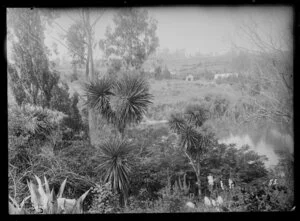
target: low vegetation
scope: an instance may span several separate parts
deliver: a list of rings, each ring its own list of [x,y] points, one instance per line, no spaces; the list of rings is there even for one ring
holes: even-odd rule
[[[67,136],[58,136],[65,133],[65,114],[27,105],[22,108],[14,106],[10,108],[9,128],[10,134],[9,150],[10,168],[9,178],[10,192],[13,204],[12,213],[38,213],[34,208],[34,203],[29,201],[30,186],[27,182],[33,182],[35,176],[40,177],[46,176],[54,192],[58,192],[60,184],[67,178],[65,185],[65,199],[78,199],[85,192],[90,189],[82,205],[82,210],[86,213],[124,213],[195,212],[240,211],[279,211],[292,209],[293,201],[293,195],[284,178],[269,172],[264,165],[265,158],[252,151],[248,147],[236,148],[232,145],[218,144],[217,140],[211,132],[210,138],[213,145],[200,155],[205,158],[199,161],[201,170],[197,177],[190,158],[186,156],[181,132],[173,133],[166,124],[141,127],[128,127],[124,133],[124,137],[130,144],[131,151],[127,152],[125,147],[126,143],[118,145],[112,139],[95,149],[81,135]],[[213,130],[209,122],[216,118],[225,119],[228,115],[229,101],[219,96],[207,95],[198,105],[180,109],[170,107],[170,112],[179,114],[185,111],[196,118],[187,118],[188,122],[197,124],[197,109],[205,108],[207,115],[205,124],[206,130],[199,130],[195,128],[200,137]],[[122,175],[117,173],[115,178],[106,173],[111,170],[105,162],[113,162],[114,156],[119,157],[127,172]],[[205,205],[203,200],[205,196],[214,201],[220,196],[224,203],[217,205]],[[121,183],[128,185],[124,190],[113,184],[119,176],[124,179]],[[48,117],[29,120],[25,116],[38,116],[42,113]],[[209,175],[213,177],[214,183],[211,187],[208,180]],[[229,178],[234,181],[234,187],[230,188],[228,182]],[[198,178],[201,183],[201,197],[199,198]],[[155,113],[167,114],[160,108]],[[123,200],[122,193],[126,193],[126,205]],[[187,201],[193,203],[193,208],[186,205]],[[193,138],[187,137],[184,140],[193,142]],[[275,184],[269,185],[271,179],[276,180]],[[130,163],[130,167],[124,165],[125,161]],[[42,124],[47,120],[54,123]],[[42,126],[47,124],[48,132]],[[194,133],[186,133],[189,137]],[[120,153],[115,149],[119,146]],[[48,139],[53,136],[57,138]]]
[[[93,59],[94,34],[89,10],[82,10],[80,19],[71,25],[65,37],[73,58],[72,65],[56,67],[49,60],[49,55],[44,44],[44,24],[54,20],[55,14],[26,9],[10,9],[8,19],[13,62],[8,62],[8,71],[10,91],[8,110],[8,164],[9,214],[149,213],[212,212],[288,211],[294,208],[294,155],[288,151],[278,150],[279,162],[274,168],[266,168],[267,157],[259,154],[248,145],[226,144],[220,142],[221,138],[227,137],[230,132],[241,131],[247,126],[262,133],[265,124],[279,126],[293,136],[291,129],[292,109],[290,85],[283,83],[279,85],[256,80],[245,73],[237,76],[214,80],[215,71],[196,58],[192,58],[181,66],[183,74],[174,75],[169,68],[158,61],[154,66],[154,71],[143,71],[143,65],[156,49],[159,41],[156,35],[157,22],[149,17],[146,10],[122,10],[114,16],[115,29],[108,28],[100,46],[104,53],[105,62],[98,62],[94,68]],[[224,61],[205,61],[212,66],[223,66]],[[184,81],[187,74],[195,75],[194,81]],[[118,55],[121,59],[107,59],[112,55]],[[145,42],[140,41],[138,37],[146,35]],[[119,37],[124,40],[124,45],[118,42]],[[32,33],[36,34],[36,39],[32,39]],[[136,46],[128,49],[130,43]],[[254,76],[256,71],[249,70]],[[128,30],[129,25],[134,31]]]

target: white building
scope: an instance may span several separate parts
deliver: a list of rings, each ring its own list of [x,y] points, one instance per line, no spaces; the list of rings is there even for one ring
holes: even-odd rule
[[[186,77],[186,81],[194,81],[194,79],[193,75],[189,74],[191,75],[189,75]]]
[[[177,73],[177,71],[175,70],[170,70],[170,74],[172,75],[176,75]]]
[[[220,78],[227,78],[231,76],[233,76],[238,77],[238,73],[224,73],[222,74],[215,74],[214,76],[214,80],[216,80]]]

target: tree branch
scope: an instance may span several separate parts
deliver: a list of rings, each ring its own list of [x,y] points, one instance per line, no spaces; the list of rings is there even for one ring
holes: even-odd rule
[[[101,18],[104,14],[105,12],[105,8],[102,13],[97,17],[91,26],[93,28],[96,24]]]
[[[58,39],[52,36],[52,38],[58,42],[62,45],[67,49],[70,51],[72,51],[72,52],[80,57],[85,61],[87,61],[87,59],[83,56],[78,53],[74,50],[65,45],[65,44]]]
[[[66,13],[66,16],[75,23],[79,22],[77,21],[71,17],[71,16]]]
[[[67,30],[63,28],[60,24],[53,20],[53,23],[57,25],[59,27],[61,27],[59,28],[65,32],[65,33],[69,32]]]
[[[184,152],[188,159],[189,159],[192,166],[195,172],[197,173],[197,170],[192,159],[188,154],[185,149]]]

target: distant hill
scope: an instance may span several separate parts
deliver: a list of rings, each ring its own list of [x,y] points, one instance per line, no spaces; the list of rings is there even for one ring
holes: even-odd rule
[[[162,63],[161,65],[163,66],[167,66],[168,69],[172,72],[179,76],[184,75],[184,76],[188,74],[200,74],[203,72],[207,72],[207,71],[211,72],[220,73],[230,71],[231,58],[232,57],[225,54],[226,55],[210,56],[198,56],[181,58],[175,59],[171,59],[167,57],[163,58],[160,58]],[[153,62],[154,62],[156,58],[151,57],[148,61],[146,61],[143,67],[147,70],[153,70]]]

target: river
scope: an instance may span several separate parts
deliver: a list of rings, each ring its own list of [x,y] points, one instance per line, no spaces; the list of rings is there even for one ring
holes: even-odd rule
[[[294,144],[293,140],[290,135],[280,133],[277,129],[270,129],[268,130],[256,131],[255,133],[233,134],[232,133],[228,136],[224,138],[219,140],[220,143],[228,144],[235,143],[237,148],[239,148],[244,145],[248,144],[251,150],[255,151],[261,155],[266,155],[268,159],[265,163],[267,168],[274,166],[278,163],[279,157],[276,151],[286,150],[293,154],[294,148]],[[259,137],[255,136],[257,133],[261,133]]]

